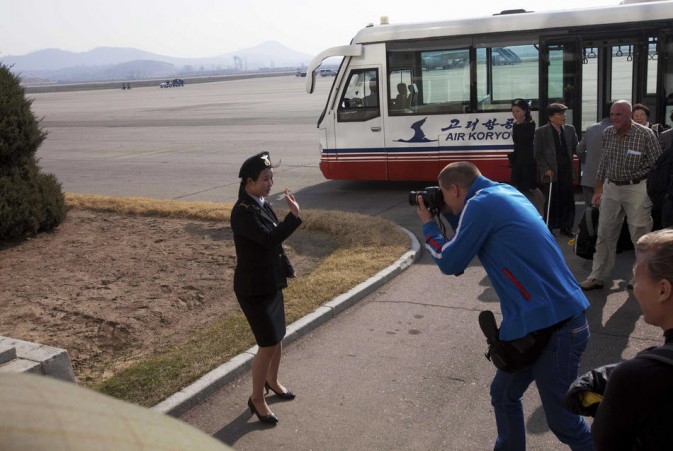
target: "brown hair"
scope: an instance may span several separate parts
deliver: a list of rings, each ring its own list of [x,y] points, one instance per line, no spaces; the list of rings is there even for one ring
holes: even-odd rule
[[[655,231],[642,236],[638,241],[636,245],[636,252],[646,252],[650,255],[647,264],[648,272],[654,280],[660,280],[665,279],[673,284],[673,229],[668,228]]]
[[[650,111],[648,107],[647,107],[643,104],[639,103],[635,103],[632,108],[632,112],[634,112],[637,110],[641,110],[645,113],[647,118],[649,119],[650,115]]]

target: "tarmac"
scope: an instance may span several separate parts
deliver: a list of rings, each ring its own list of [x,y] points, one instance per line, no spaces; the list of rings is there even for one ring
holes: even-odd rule
[[[298,395],[295,401],[285,403],[271,394],[266,400],[281,422],[273,428],[262,424],[249,412],[246,404],[250,391],[250,362],[256,351],[254,346],[154,408],[175,416],[215,437],[237,450],[268,449],[316,450],[401,449],[483,450],[492,448],[496,436],[495,423],[489,400],[489,387],[495,368],[484,358],[485,340],[477,324],[478,312],[488,309],[500,312],[497,298],[481,265],[475,260],[461,277],[443,276],[410,231],[410,250],[391,267],[288,327],[281,370],[281,381]],[[589,347],[584,355],[581,371],[632,356],[641,349],[659,344],[662,332],[643,322],[637,302],[625,286],[630,277],[633,250],[618,255],[613,286],[586,293],[592,305],[587,313],[593,331]],[[528,450],[567,449],[548,429],[534,383],[524,397]],[[576,273],[588,272],[591,262],[573,255],[565,237],[557,237],[572,270]]]

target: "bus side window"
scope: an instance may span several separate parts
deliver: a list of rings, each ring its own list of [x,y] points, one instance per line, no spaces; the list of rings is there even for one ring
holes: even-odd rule
[[[536,75],[539,71],[539,51],[535,45],[527,44],[525,45],[481,47],[476,49],[477,65],[477,111],[502,111],[511,109],[511,100],[517,98],[531,99],[536,103],[539,95],[539,82]]]
[[[340,122],[349,122],[366,121],[380,116],[379,93],[377,69],[367,69],[365,70],[354,70],[350,73],[347,84],[340,101],[337,113],[337,120]]]
[[[398,115],[411,114],[410,103],[413,87],[411,81],[411,69],[395,69],[390,71],[388,78],[388,86],[390,90],[388,103],[390,108],[391,115]]]

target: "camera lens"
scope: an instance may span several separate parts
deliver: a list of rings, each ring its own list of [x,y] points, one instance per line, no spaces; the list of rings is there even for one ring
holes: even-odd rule
[[[423,191],[411,191],[409,194],[409,204],[412,206],[418,206],[419,204],[417,200],[418,195],[424,196],[422,195],[426,193]]]
[[[417,200],[418,195],[422,197],[425,205],[428,209],[439,210],[443,209],[444,203],[443,196],[441,190],[438,186],[429,186],[425,190],[413,191],[409,192],[409,204],[413,206],[418,206],[419,204]]]

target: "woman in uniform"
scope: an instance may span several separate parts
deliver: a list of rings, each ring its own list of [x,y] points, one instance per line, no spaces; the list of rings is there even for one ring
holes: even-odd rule
[[[282,340],[286,331],[283,292],[283,288],[287,287],[287,277],[295,277],[294,271],[281,245],[301,224],[300,208],[293,195],[285,188],[285,199],[290,210],[283,220],[279,220],[267,200],[273,183],[273,169],[268,152],[261,152],[244,161],[239,173],[241,180],[238,199],[231,212],[231,222],[237,257],[237,263],[234,276],[234,292],[254,335],[259,349],[252,362],[252,394],[248,401],[249,408],[263,423],[276,424],[278,420],[265,401],[264,389],[273,391],[278,398],[291,401],[296,396],[279,382],[278,373],[282,351]]]

